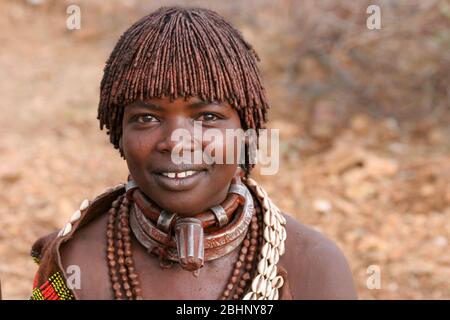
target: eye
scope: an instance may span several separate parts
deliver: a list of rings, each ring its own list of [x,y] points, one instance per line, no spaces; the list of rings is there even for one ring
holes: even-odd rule
[[[143,114],[139,115],[136,115],[133,120],[139,123],[148,123],[158,121],[158,119],[153,116],[149,114]]]
[[[208,122],[215,121],[220,119],[222,118],[213,113],[207,112],[208,113],[204,113],[197,118],[200,121]]]

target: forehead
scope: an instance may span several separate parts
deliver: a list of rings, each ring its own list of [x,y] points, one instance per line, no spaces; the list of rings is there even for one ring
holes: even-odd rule
[[[231,105],[225,102],[214,102],[203,100],[196,96],[192,97],[188,97],[186,100],[183,96],[173,100],[172,101],[169,97],[153,98],[141,101],[142,100],[138,100],[130,104],[125,107],[125,112],[129,111],[133,111],[135,109],[145,108],[163,112],[166,111],[180,111],[193,110],[198,109],[204,107],[208,107],[220,108],[222,111],[229,112],[233,111],[234,109]]]

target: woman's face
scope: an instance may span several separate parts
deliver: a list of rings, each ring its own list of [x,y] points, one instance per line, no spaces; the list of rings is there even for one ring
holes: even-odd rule
[[[161,208],[185,216],[192,216],[222,202],[226,197],[231,180],[237,169],[240,149],[236,143],[227,144],[225,129],[242,129],[238,112],[228,104],[207,103],[196,97],[192,97],[187,100],[180,98],[170,102],[170,98],[164,97],[145,101],[137,101],[125,107],[123,121],[123,150],[130,173],[142,191]],[[214,135],[215,139],[201,139],[202,135],[194,135],[194,121],[198,121],[196,131],[200,128],[205,138],[205,132],[211,129],[217,129],[221,136]],[[223,156],[222,161],[217,161],[212,164],[202,156],[194,158],[194,149],[198,156],[201,151],[210,150],[209,154],[213,156],[218,155]],[[181,141],[171,139],[173,133],[180,133],[181,128],[183,134],[189,134],[190,139]],[[178,164],[177,156],[194,160],[188,163]],[[233,161],[225,161],[228,151],[233,150]]]

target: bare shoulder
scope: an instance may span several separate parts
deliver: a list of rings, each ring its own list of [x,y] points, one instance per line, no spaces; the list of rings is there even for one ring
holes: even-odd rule
[[[341,249],[332,241],[316,230],[301,223],[288,214],[284,214],[287,221],[286,228],[287,234],[285,255],[282,257],[281,262],[286,268],[288,272],[289,284],[294,299],[356,299],[357,297],[351,272],[347,261]]]
[[[110,299],[107,293],[109,292],[109,284],[108,271],[106,259],[106,237],[107,215],[103,214],[76,231],[70,240],[61,246],[60,250],[62,265],[66,269],[70,266],[76,266],[77,268],[72,270],[79,270],[79,287],[75,287],[74,291],[79,299]]]

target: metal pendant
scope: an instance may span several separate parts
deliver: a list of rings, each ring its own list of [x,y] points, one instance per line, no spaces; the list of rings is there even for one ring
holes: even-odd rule
[[[175,225],[175,234],[178,252],[179,262],[183,269],[190,271],[194,271],[204,266],[204,245],[203,228],[200,220],[193,218],[180,218]]]

